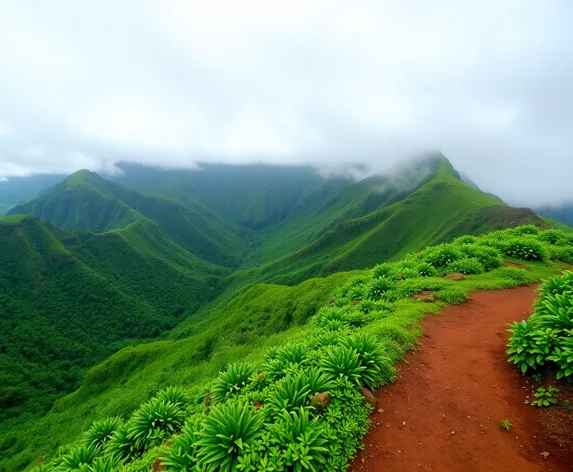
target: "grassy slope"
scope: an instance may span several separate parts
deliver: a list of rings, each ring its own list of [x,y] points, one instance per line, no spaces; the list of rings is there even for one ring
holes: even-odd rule
[[[58,444],[72,439],[95,418],[117,414],[125,417],[156,390],[167,385],[181,385],[191,389],[198,389],[228,363],[241,359],[260,360],[266,348],[297,340],[304,336],[307,328],[303,324],[313,312],[327,300],[333,292],[352,276],[361,275],[357,272],[336,274],[327,278],[308,281],[296,287],[286,287],[265,285],[254,287],[234,300],[220,313],[215,323],[203,319],[196,324],[192,333],[187,332],[182,339],[157,342],[124,349],[91,370],[79,390],[59,401],[50,414],[10,437],[3,437],[4,444],[10,444],[11,458],[1,464],[9,470],[20,468],[35,457],[52,452]],[[437,312],[444,302],[422,303],[407,299],[398,301],[394,313],[375,320],[366,330],[378,338],[390,359],[397,360],[414,345],[416,336],[420,334],[418,322],[425,314]],[[503,288],[533,282],[556,272],[563,266],[555,263],[522,263],[527,272],[509,268],[469,277],[461,282],[429,278],[427,282],[443,300],[461,302],[472,290]],[[292,326],[281,332],[276,332],[287,327],[279,323],[286,318],[292,318]]]
[[[3,419],[20,414],[40,413],[57,398],[72,390],[85,369],[102,360],[127,343],[155,337],[175,326],[183,317],[192,313],[217,293],[224,270],[196,258],[171,241],[156,224],[149,222],[134,223],[125,229],[100,235],[86,233],[72,234],[58,230],[28,216],[14,215],[0,219],[0,311],[3,315],[0,319],[2,377],[0,392]]]
[[[259,164],[234,166],[230,165],[202,164],[200,169],[190,170],[164,170],[135,165],[123,164],[124,174],[113,177],[119,183],[143,193],[166,198],[176,201],[189,208],[199,205],[209,209],[227,221],[252,229],[262,229],[277,223],[286,217],[294,206],[307,194],[324,184],[326,180],[314,168],[307,166],[276,166]]]
[[[246,280],[255,281],[263,280],[276,283],[296,283],[312,275],[324,276],[337,271],[370,267],[373,260],[394,260],[407,253],[458,235],[460,229],[469,229],[463,226],[456,228],[467,215],[488,208],[500,208],[499,201],[464,184],[453,172],[447,161],[442,161],[436,173],[412,193],[401,199],[395,192],[378,196],[391,205],[385,206],[383,201],[377,201],[381,207],[361,217],[348,219],[338,218],[333,228],[325,232],[309,244],[293,253],[255,269],[248,269],[238,272],[231,277],[231,285],[243,286]],[[520,217],[513,222],[501,219],[493,221],[487,218],[474,220],[471,235],[502,227],[513,226],[520,223]],[[368,191],[362,187],[363,195],[361,202],[368,202]],[[345,207],[342,214],[352,211]],[[285,240],[290,238],[287,232]]]
[[[96,416],[111,414],[127,415],[156,390],[167,384],[193,385],[201,383],[211,378],[226,364],[236,359],[248,356],[260,347],[280,343],[284,336],[280,330],[288,329],[289,333],[296,332],[309,316],[327,301],[333,291],[355,273],[340,273],[324,279],[311,279],[295,287],[268,285],[253,287],[224,309],[212,311],[194,324],[192,332],[178,333],[181,338],[162,341],[125,348],[90,370],[79,389],[56,403],[51,412],[43,418],[31,420],[0,438],[0,447],[15,442],[10,449],[10,460],[0,461],[0,470],[18,470],[40,455],[49,454],[60,444],[70,441]]]
[[[121,228],[145,218],[155,221],[173,241],[207,261],[226,266],[233,266],[237,264],[247,247],[248,231],[242,230],[222,221],[210,212],[202,208],[191,210],[171,201],[145,196],[109,181],[92,172],[80,170],[34,200],[17,206],[10,211],[11,214],[24,213],[30,214],[59,228],[67,230],[101,233]]]

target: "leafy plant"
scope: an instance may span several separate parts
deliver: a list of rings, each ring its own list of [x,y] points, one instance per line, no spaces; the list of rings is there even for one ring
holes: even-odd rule
[[[512,424],[510,420],[509,419],[505,419],[500,422],[500,427],[506,431],[507,432],[509,432],[511,430],[512,426]]]
[[[181,387],[172,386],[158,392],[157,396],[157,400],[172,404],[177,405],[182,407],[188,404],[190,400],[189,395],[187,391]]]
[[[360,357],[356,350],[346,347],[339,347],[331,350],[322,361],[321,366],[325,372],[330,373],[334,378],[344,376],[352,382],[360,386],[362,374],[366,368],[361,365]]]
[[[514,234],[518,236],[531,235],[536,235],[540,233],[540,229],[537,226],[533,225],[521,225],[511,230],[511,233]]]
[[[533,406],[542,407],[547,407],[551,405],[557,404],[558,400],[555,396],[559,391],[559,389],[552,386],[547,387],[549,388],[539,387],[533,395],[534,399],[526,399],[525,403]]]
[[[458,248],[454,245],[443,244],[426,249],[422,254],[423,259],[434,267],[439,268],[445,267],[455,261],[462,257]]]
[[[451,263],[447,265],[446,270],[447,273],[461,273],[466,275],[475,274],[479,274],[484,272],[484,268],[482,264],[476,259],[472,258],[462,258]]]
[[[99,452],[94,446],[78,446],[61,458],[60,467],[65,470],[76,470],[82,468],[82,467],[91,465],[94,460],[98,456]]]
[[[144,404],[133,416],[128,425],[128,436],[135,448],[142,451],[156,445],[160,444],[163,439],[176,433],[182,428],[185,420],[185,411],[178,405],[160,400],[156,400]]]
[[[547,360],[554,362],[558,369],[556,375],[557,379],[573,377],[573,330],[566,331],[567,337],[560,338],[551,355],[547,356]]]
[[[294,412],[283,411],[281,418],[272,429],[273,436],[278,446],[287,469],[294,472],[313,471],[317,472],[325,469],[321,466],[326,462],[328,450],[326,436],[325,425],[320,422],[318,417],[311,420],[307,409],[302,408]]]
[[[357,353],[363,370],[360,375],[361,381],[364,385],[372,389],[384,383],[391,381],[395,378],[395,371],[388,359],[380,352],[379,343],[375,337],[362,334],[358,334],[343,340],[340,345],[348,349]]]
[[[378,278],[372,280],[367,287],[367,295],[370,300],[380,300],[384,294],[390,291],[394,288],[394,283],[388,279],[384,278]]]
[[[536,349],[536,328],[532,322],[524,320],[511,324],[509,330],[512,334],[509,340],[507,352],[509,356],[508,360],[518,366],[522,373],[526,373],[529,368],[535,368],[543,358],[539,358]]]
[[[564,232],[560,230],[550,229],[551,230],[546,230],[539,233],[538,238],[542,242],[553,245],[561,245],[567,243],[567,239]]]
[[[530,237],[520,237],[518,238],[514,238],[508,241],[505,247],[505,254],[510,257],[528,261],[543,261],[547,259],[547,252],[541,243],[535,239]]]
[[[424,261],[422,261],[417,264],[416,269],[420,277],[431,277],[436,275],[437,273],[436,269],[429,263]]]
[[[180,435],[175,438],[175,442],[162,462],[163,465],[166,469],[180,472],[191,472],[197,464],[197,460],[196,455],[197,449],[195,444],[199,437],[198,433],[200,428],[198,419],[194,418],[186,423]]]
[[[203,470],[210,471],[230,472],[236,470],[239,458],[247,446],[255,443],[262,432],[261,428],[263,421],[263,417],[248,405],[237,402],[230,402],[213,409],[211,413],[201,424],[201,428],[197,433],[200,439],[195,444],[197,451],[196,455],[198,465],[203,467]]]
[[[249,384],[251,377],[256,370],[252,364],[244,362],[238,362],[229,365],[225,371],[219,374],[219,375],[214,382],[211,390],[211,394],[213,401],[220,403],[229,398],[233,397]]]
[[[104,451],[105,454],[110,456],[117,461],[123,463],[133,459],[141,455],[142,450],[136,446],[133,438],[129,434],[128,425],[122,425],[116,429],[116,430],[106,445]]]
[[[111,438],[113,434],[121,424],[120,418],[116,417],[109,417],[96,421],[89,427],[84,436],[84,444],[87,446],[92,446],[97,449],[102,449]]]

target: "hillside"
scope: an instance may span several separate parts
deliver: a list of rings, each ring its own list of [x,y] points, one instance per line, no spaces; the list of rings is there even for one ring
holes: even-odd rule
[[[123,230],[98,235],[91,233],[66,233],[28,216],[15,215],[0,219],[0,341],[2,347],[0,393],[3,419],[26,413],[36,413],[49,408],[55,399],[75,388],[85,369],[99,362],[123,346],[146,339],[155,338],[167,331],[210,299],[217,293],[224,270],[195,258],[168,239],[154,223],[141,222],[133,223]]]
[[[45,189],[55,185],[66,177],[65,175],[40,174],[23,177],[11,177],[7,180],[0,179],[0,217],[7,212],[14,206],[21,202],[34,198]]]
[[[109,181],[90,171],[85,170],[77,172],[31,201],[18,205],[11,210],[8,214],[30,214],[61,229],[75,231],[100,233],[125,227],[130,224],[148,218],[156,222],[173,241],[205,260],[219,265],[228,266],[236,265],[247,247],[246,238],[248,232],[224,222],[206,209],[197,206],[193,209],[186,208],[176,202],[142,195]]]
[[[191,171],[173,171],[123,165],[124,173],[109,180],[89,171],[78,171],[30,201],[17,205],[0,223],[0,286],[3,380],[0,400],[4,406],[0,450],[8,450],[8,470],[20,470],[37,454],[52,454],[54,446],[73,439],[96,412],[126,416],[155,391],[172,382],[182,385],[201,385],[232,360],[260,352],[260,348],[303,332],[308,322],[341,284],[378,262],[395,260],[466,233],[476,235],[525,223],[542,227],[548,224],[528,209],[515,209],[463,182],[448,160],[440,155],[433,155],[385,173],[357,181],[344,178],[327,178],[311,167],[235,166],[207,166]],[[45,443],[44,432],[49,431],[51,443]]]
[[[1,463],[8,471],[20,468],[39,455],[52,454],[56,445],[66,441],[78,441],[79,435],[93,420],[109,415],[120,415],[128,431],[137,431],[145,411],[160,400],[154,399],[138,408],[159,390],[169,385],[177,385],[186,389],[163,394],[189,405],[184,411],[176,412],[175,431],[182,427],[182,418],[189,416],[202,423],[220,409],[234,419],[233,401],[245,405],[260,398],[266,421],[255,428],[268,428],[272,423],[287,425],[297,422],[296,409],[288,402],[282,407],[277,397],[288,400],[298,386],[288,382],[319,382],[304,379],[317,369],[327,377],[320,377],[321,387],[332,393],[333,403],[321,413],[314,412],[307,393],[301,396],[302,413],[311,414],[315,433],[327,448],[324,456],[315,451],[308,456],[317,467],[329,461],[328,470],[342,470],[348,457],[353,457],[367,428],[370,409],[356,390],[363,383],[372,388],[393,380],[393,369],[387,362],[396,361],[412,348],[419,333],[418,321],[427,313],[434,313],[446,303],[461,303],[471,291],[481,288],[505,288],[533,282],[558,271],[564,264],[548,261],[549,253],[572,257],[571,238],[560,233],[542,233],[530,226],[474,238],[461,238],[450,245],[427,249],[417,255],[413,254],[394,264],[381,264],[371,271],[349,274],[342,273],[290,287],[262,285],[251,289],[235,299],[216,320],[199,319],[189,332],[179,332],[178,338],[123,349],[90,371],[79,389],[58,402],[49,414],[17,433],[4,436],[3,443],[11,458]],[[149,470],[157,458],[202,461],[201,457],[186,459],[180,441],[174,447],[161,446],[172,434],[154,425],[154,436],[132,455],[122,456],[139,468],[126,470]],[[341,370],[340,383],[328,381],[330,356],[345,349],[346,343],[357,343],[364,369],[361,374],[351,374],[351,370]],[[444,274],[460,270],[466,272],[467,280],[456,282],[443,278]],[[434,297],[426,303],[409,299],[413,295],[430,289]],[[518,253],[521,260],[508,257],[517,242],[532,250]],[[284,470],[284,448],[290,448],[289,443],[278,447],[278,470]],[[61,450],[60,459],[85,446],[77,443]],[[275,408],[285,408],[292,413],[290,419],[281,420],[275,413]],[[503,260],[519,262],[524,269],[501,267]],[[236,361],[245,361],[246,377],[234,366]],[[186,428],[175,440],[181,441],[195,430]],[[233,452],[230,457],[250,455],[249,448],[244,453]],[[102,445],[97,454],[107,455],[107,447]],[[292,320],[290,326],[277,324],[288,318]],[[444,266],[444,255],[455,260]],[[352,381],[350,375],[359,375],[358,383]],[[281,364],[282,356],[293,361]],[[325,305],[318,315],[313,315],[321,305]],[[210,408],[205,408],[206,398],[210,398]],[[473,262],[468,262],[468,254],[474,254]],[[257,410],[248,408],[248,417]],[[271,438],[277,432],[271,427]],[[265,385],[257,386],[261,378]]]

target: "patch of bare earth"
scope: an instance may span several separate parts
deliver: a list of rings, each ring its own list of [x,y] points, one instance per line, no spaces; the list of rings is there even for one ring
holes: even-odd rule
[[[365,449],[357,457],[349,470],[357,471],[461,471],[465,472],[544,471],[573,471],[573,412],[563,405],[542,409],[523,404],[525,399],[538,385],[518,373],[516,367],[508,363],[505,352],[508,336],[507,323],[528,318],[535,295],[534,286],[517,289],[474,293],[470,302],[448,307],[438,316],[427,318],[424,322],[425,333],[418,351],[406,356],[406,363],[399,367],[400,379],[394,384],[386,387],[377,394],[378,405],[372,416],[373,424],[365,440]],[[561,398],[569,397],[573,404],[573,393],[569,387],[562,387]],[[499,423],[508,418],[513,425],[509,433],[502,429]]]

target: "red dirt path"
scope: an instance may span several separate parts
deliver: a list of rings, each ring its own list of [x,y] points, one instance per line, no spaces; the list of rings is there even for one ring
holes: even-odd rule
[[[475,292],[470,302],[448,307],[439,316],[429,317],[424,321],[424,332],[419,351],[406,356],[407,363],[399,367],[400,378],[396,383],[384,388],[377,394],[378,406],[372,416],[372,427],[365,439],[365,448],[354,461],[350,471],[395,472],[419,471],[470,472],[502,472],[573,471],[573,456],[569,447],[563,448],[558,445],[544,423],[545,413],[523,403],[533,387],[506,361],[507,323],[528,318],[535,295],[534,286],[502,291]],[[514,425],[509,433],[500,429],[500,421],[509,418]],[[570,422],[565,424],[567,434],[573,434]],[[546,460],[542,456],[542,452],[550,452]]]

